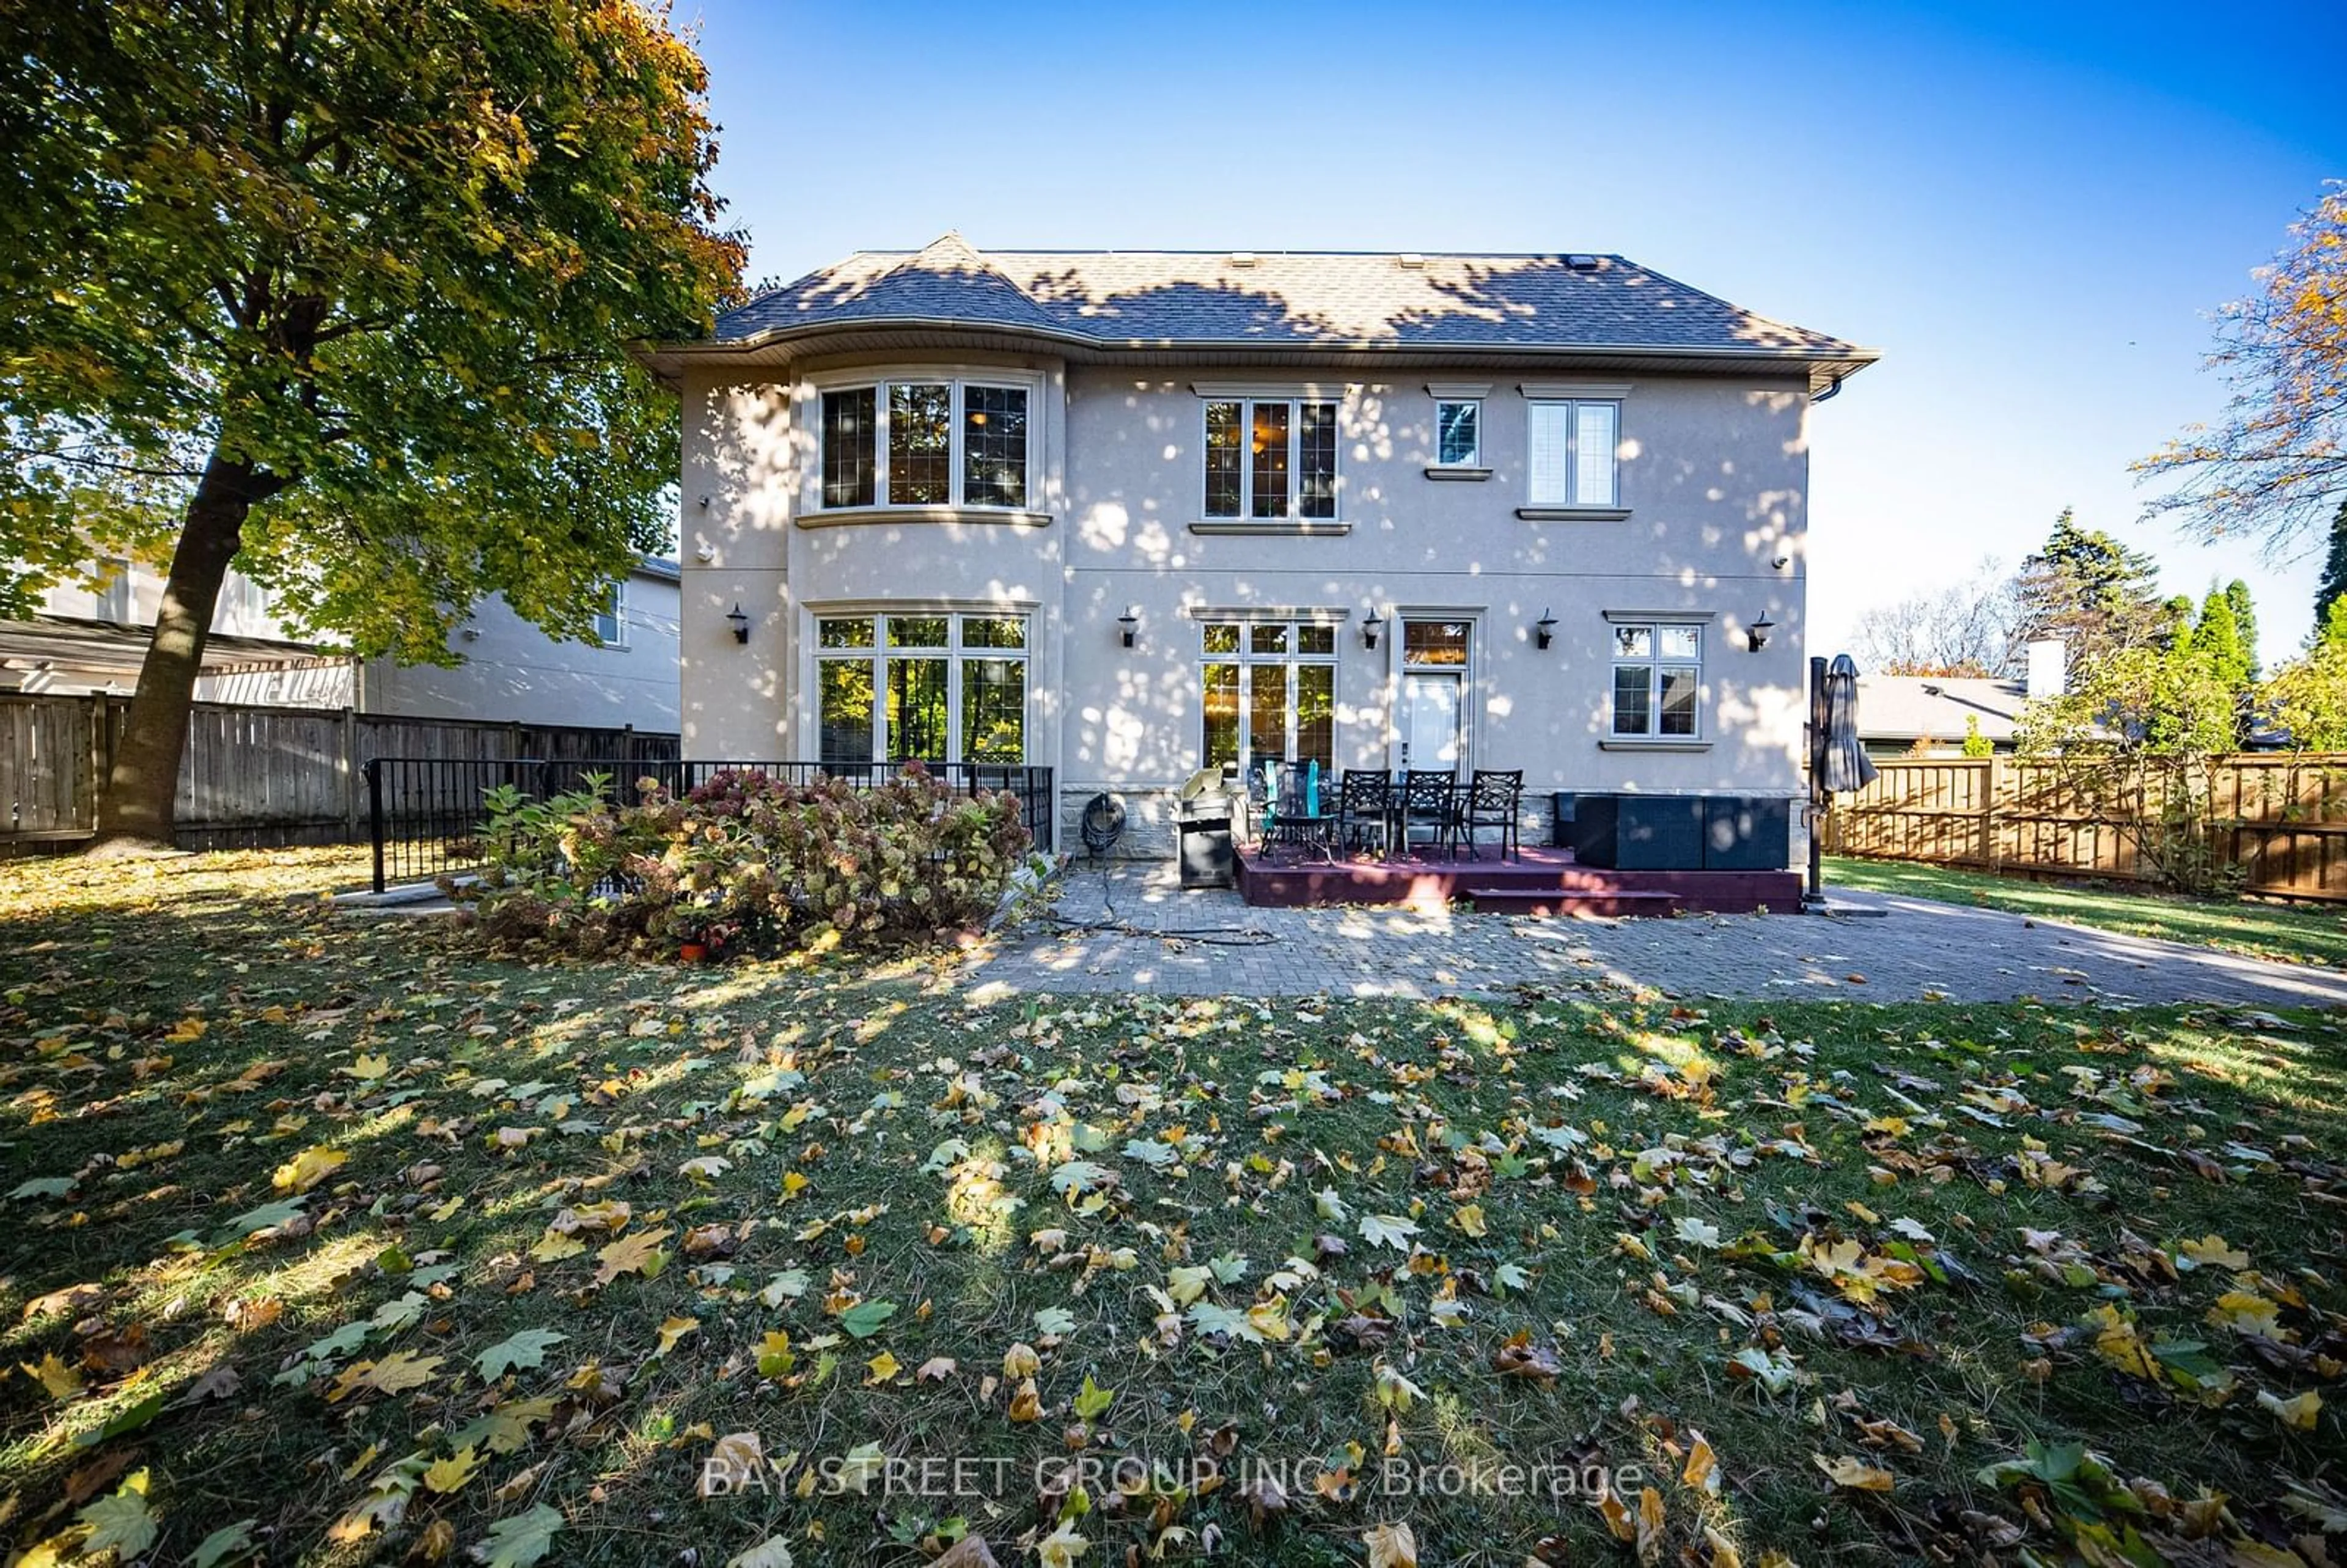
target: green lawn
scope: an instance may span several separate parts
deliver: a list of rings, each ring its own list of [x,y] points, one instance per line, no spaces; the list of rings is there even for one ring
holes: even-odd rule
[[[284,897],[341,871],[305,852],[118,867],[0,866],[0,1529],[35,1561],[190,1563],[211,1537],[279,1563],[815,1563],[920,1564],[967,1532],[1004,1564],[1216,1560],[1282,1564],[1635,1561],[1702,1564],[2060,1559],[2314,1562],[2288,1544],[2347,1521],[2335,1463],[2347,1441],[2347,1071],[2339,1020],[2022,1006],[1810,1004],[1685,1009],[1523,994],[1502,1005],[995,998],[952,984],[948,957],[698,970],[497,959],[441,923],[330,917]],[[696,1497],[712,1457],[756,1454],[762,1485]]]
[[[2274,960],[2347,968],[2347,910],[2306,904],[2291,905],[2248,899],[2196,899],[2105,883],[2037,882],[1908,862],[1829,857],[1823,872],[1827,886],[1901,894],[2012,911],[2129,934],[2199,945]]]

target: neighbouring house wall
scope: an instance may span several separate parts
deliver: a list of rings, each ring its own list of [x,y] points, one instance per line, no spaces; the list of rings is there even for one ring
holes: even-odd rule
[[[815,755],[810,638],[815,609],[892,603],[1017,608],[1032,615],[1029,761],[1055,766],[1068,819],[1094,790],[1125,795],[1138,847],[1164,848],[1169,796],[1202,756],[1202,620],[1279,611],[1337,620],[1337,765],[1397,766],[1392,708],[1400,684],[1401,619],[1417,610],[1472,624],[1465,765],[1525,770],[1527,818],[1545,822],[1548,790],[1800,794],[1805,679],[1806,395],[1800,382],[1623,374],[1619,520],[1523,520],[1527,409],[1516,377],[1479,370],[1360,380],[1321,371],[1149,372],[1027,361],[1056,393],[1039,411],[1041,527],[896,518],[836,526],[803,515],[806,384],[687,378],[682,489],[684,749],[692,755]],[[1202,531],[1203,384],[1288,389],[1309,380],[1341,395],[1338,518],[1347,530],[1317,538]],[[1706,615],[1699,740],[1638,746],[1610,736],[1611,632],[1606,611]],[[1431,479],[1435,383],[1484,383],[1482,481]],[[749,645],[735,644],[723,617],[738,601],[753,620]],[[1764,614],[1775,626],[1764,651],[1747,651],[1747,627]],[[1361,627],[1373,608],[1386,621],[1378,650],[1365,648]],[[1532,627],[1546,612],[1556,619],[1553,646],[1536,649]],[[1122,648],[1118,616],[1138,610],[1137,646]]]
[[[153,626],[164,587],[163,577],[149,566],[130,563],[119,589],[77,583],[56,586],[44,591],[41,612],[75,620],[110,620],[121,625]],[[284,641],[298,641],[270,610],[266,590],[232,569],[222,584],[210,629],[214,633]],[[101,576],[112,576],[104,566],[93,569]],[[117,617],[116,611],[128,608],[128,615]]]
[[[388,660],[368,661],[360,681],[362,703],[366,712],[425,718],[496,720],[671,732],[677,728],[679,586],[664,578],[638,574],[626,586],[623,644],[598,648],[583,642],[556,641],[510,610],[500,597],[485,600],[450,644],[465,660],[457,666],[396,666]]]

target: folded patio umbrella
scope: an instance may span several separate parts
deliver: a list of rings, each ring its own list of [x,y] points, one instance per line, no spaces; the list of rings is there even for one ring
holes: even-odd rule
[[[1826,725],[1820,752],[1819,777],[1822,789],[1829,793],[1852,793],[1873,782],[1879,773],[1860,741],[1858,732],[1858,669],[1850,656],[1846,654],[1834,657],[1825,676]]]

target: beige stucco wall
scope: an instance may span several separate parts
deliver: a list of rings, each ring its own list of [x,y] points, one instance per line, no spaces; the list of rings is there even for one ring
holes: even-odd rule
[[[1008,361],[1047,377],[1040,503],[1049,526],[894,519],[842,527],[801,527],[810,383],[688,379],[682,496],[683,727],[689,756],[813,756],[815,733],[799,701],[813,668],[805,645],[815,607],[894,603],[1015,606],[1035,616],[1030,761],[1054,765],[1071,803],[1105,787],[1125,793],[1144,843],[1167,792],[1200,763],[1200,610],[1293,610],[1338,618],[1337,764],[1394,766],[1389,706],[1399,683],[1399,620],[1419,610],[1474,622],[1466,765],[1525,769],[1528,794],[1557,789],[1798,794],[1804,691],[1805,395],[1800,381],[1627,374],[1620,435],[1620,520],[1524,521],[1525,377],[1475,371],[1415,374],[1370,382],[1324,372],[1147,372]],[[1273,395],[1310,380],[1341,396],[1339,535],[1277,537],[1194,532],[1201,515],[1202,384],[1258,382]],[[1610,743],[1610,611],[1709,612],[1699,749],[1633,749]],[[1484,481],[1429,479],[1436,384],[1484,382]],[[749,645],[735,645],[723,617],[738,601],[753,620]],[[1763,614],[1777,624],[1765,651],[1747,652],[1746,627]],[[1132,605],[1142,616],[1137,647],[1121,648],[1117,618]],[[1373,606],[1388,621],[1379,649],[1365,648],[1360,625]],[[1551,649],[1534,648],[1532,627],[1545,610],[1558,621]],[[1601,379],[1542,371],[1542,382]]]

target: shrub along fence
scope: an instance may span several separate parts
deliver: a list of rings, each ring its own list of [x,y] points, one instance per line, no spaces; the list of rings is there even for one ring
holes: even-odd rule
[[[630,729],[408,718],[333,710],[263,707],[195,703],[176,804],[177,834],[182,848],[222,848],[367,842],[370,827],[364,764],[385,754],[461,762],[604,759],[614,768],[674,762],[681,753],[678,735]],[[97,799],[128,712],[125,698],[0,695],[0,855],[71,846],[95,831]]]
[[[866,788],[885,783],[903,770],[904,763],[840,764],[660,759],[463,759],[381,756],[364,765],[374,890],[471,869],[486,858],[479,831],[487,814],[483,801],[489,790],[508,785],[527,799],[542,799],[583,788],[591,774],[609,774],[610,798],[622,804],[636,804],[641,781],[654,779],[672,795],[682,796],[722,771],[753,773],[799,785],[827,775]],[[954,793],[969,795],[1008,792],[1020,801],[1021,819],[1037,848],[1049,849],[1053,843],[1053,770],[1048,767],[992,764],[925,762],[920,765]]]
[[[1863,791],[1837,798],[1824,825],[1823,846],[1831,854],[1921,861],[1999,872],[2157,882],[2161,876],[2143,845],[2164,813],[2158,776],[2130,778],[2123,789],[2094,789],[2078,764],[1990,757],[1879,761],[1880,777]],[[2209,851],[2238,876],[2242,890],[2261,895],[2347,901],[2347,753],[2249,753],[2211,759],[2207,771]]]

